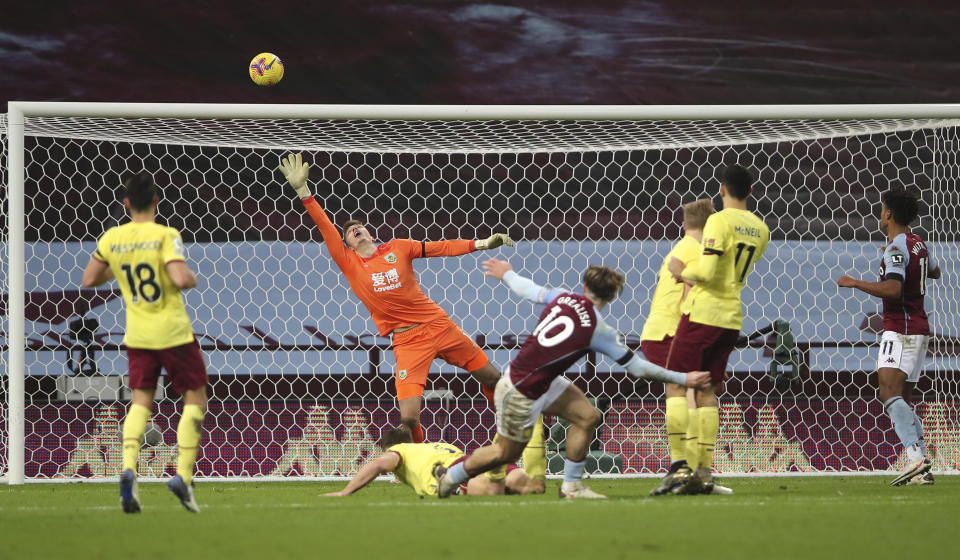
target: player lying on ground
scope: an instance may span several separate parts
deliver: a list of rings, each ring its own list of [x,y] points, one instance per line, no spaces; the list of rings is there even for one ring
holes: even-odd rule
[[[933,477],[929,472],[932,465],[924,438],[922,424],[910,404],[913,390],[920,377],[929,342],[930,329],[924,306],[927,278],[938,279],[942,276],[939,266],[931,257],[923,239],[911,231],[909,224],[916,219],[919,212],[918,198],[902,189],[894,189],[883,194],[880,215],[881,228],[887,233],[887,243],[881,261],[879,282],[871,282],[844,275],[838,279],[838,286],[854,288],[873,296],[882,298],[884,331],[881,338],[878,366],[879,396],[894,425],[895,431],[908,455],[909,463],[902,473],[892,481],[891,485],[914,484],[933,484]]]
[[[396,391],[402,423],[410,429],[414,442],[423,442],[424,434],[419,422],[423,392],[431,364],[438,357],[450,364],[467,371],[480,382],[489,401],[500,375],[476,343],[453,322],[442,308],[424,294],[414,273],[412,261],[418,258],[463,255],[474,251],[514,245],[506,234],[496,234],[481,240],[452,240],[431,242],[397,239],[378,245],[362,222],[350,219],[343,226],[343,238],[307,187],[308,164],[304,163],[300,154],[293,154],[282,160],[280,169],[300,198],[322,234],[330,255],[346,277],[352,290],[367,308],[377,327],[380,336],[392,336],[392,345],[396,361]]]
[[[420,496],[437,494],[437,479],[434,471],[439,467],[447,468],[464,460],[464,452],[455,446],[445,443],[413,443],[409,432],[405,427],[390,430],[375,444],[384,452],[381,456],[363,466],[343,490],[322,495],[329,497],[347,496],[361,489],[382,474],[393,473],[399,481],[409,486]],[[533,472],[528,472],[515,465],[507,465],[505,479],[494,480],[482,475],[474,476],[461,486],[460,493],[469,495],[538,494],[543,493],[545,488],[545,456],[536,460],[524,453],[524,462]],[[530,464],[538,465],[539,471],[533,471]],[[544,454],[542,445],[539,454]]]
[[[683,370],[690,369],[705,369],[710,371],[710,383],[696,391],[699,453],[698,469],[673,491],[686,494],[711,493],[715,490],[712,474],[714,449],[719,429],[719,412],[717,395],[723,391],[728,359],[737,341],[743,320],[741,294],[753,266],[763,255],[769,240],[769,229],[761,219],[746,208],[753,188],[753,175],[744,167],[735,164],[727,166],[721,171],[719,188],[724,209],[707,217],[702,234],[702,251],[697,261],[688,265],[676,258],[672,258],[667,268],[676,280],[694,284],[681,306],[681,315],[667,363],[668,368]]]
[[[677,373],[655,365],[640,358],[624,345],[618,333],[604,321],[602,310],[623,290],[624,275],[607,267],[591,266],[583,274],[583,295],[543,287],[515,273],[509,263],[494,258],[482,263],[485,273],[505,282],[513,292],[533,302],[546,305],[538,323],[497,385],[495,396],[498,438],[492,445],[478,449],[462,462],[443,470],[438,493],[440,499],[451,496],[459,485],[481,473],[516,460],[521,454],[541,413],[557,415],[570,421],[566,442],[566,458],[560,496],[568,498],[606,498],[581,483],[587,453],[596,428],[602,422],[602,415],[587,399],[582,391],[563,376],[567,369],[590,351],[600,352],[614,359],[633,376],[696,387],[708,380],[708,372]]]
[[[715,212],[711,199],[702,199],[683,205],[683,220],[682,225],[685,235],[666,256],[659,270],[658,283],[650,304],[650,310],[641,335],[641,351],[650,362],[663,367],[667,365],[675,334],[681,318],[681,305],[691,287],[689,283],[677,281],[668,269],[670,263],[675,257],[688,266],[698,261],[702,252],[701,241],[703,228],[709,216]],[[668,383],[665,386],[665,405],[666,427],[671,460],[669,470],[658,486],[649,493],[654,496],[668,493],[679,487],[699,466],[700,447],[698,441],[699,430],[695,390]],[[726,487],[713,485],[713,493],[726,493]]]
[[[176,475],[167,484],[188,511],[200,512],[194,497],[192,479],[207,402],[206,392],[207,376],[204,362],[180,293],[197,285],[197,278],[186,264],[183,242],[178,230],[155,223],[158,200],[152,176],[143,172],[126,179],[124,204],[131,216],[131,222],[110,228],[98,241],[98,246],[87,265],[82,278],[83,287],[96,287],[116,277],[125,301],[126,324],[123,342],[127,347],[132,402],[122,428],[123,448],[121,484],[121,501],[125,513],[140,512],[137,482],[137,462],[161,369],[165,369],[177,393],[183,395],[184,405],[177,431],[178,454]]]

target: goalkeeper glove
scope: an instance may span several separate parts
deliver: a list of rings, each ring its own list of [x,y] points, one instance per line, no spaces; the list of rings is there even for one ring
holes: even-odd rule
[[[503,245],[510,246],[514,246],[514,242],[507,234],[495,234],[484,240],[475,240],[475,250],[481,250],[493,249]]]
[[[311,193],[307,185],[308,172],[309,164],[302,162],[302,154],[298,153],[288,155],[287,158],[281,158],[280,170],[301,199],[309,198]]]

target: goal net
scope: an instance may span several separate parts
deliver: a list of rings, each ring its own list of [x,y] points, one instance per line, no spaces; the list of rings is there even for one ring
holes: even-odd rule
[[[922,192],[922,216],[915,225],[939,260],[944,280],[927,284],[933,338],[915,400],[938,472],[960,469],[960,296],[958,278],[960,112],[949,118],[870,118],[861,106],[860,118],[783,118],[783,108],[755,108],[752,116],[660,118],[654,108],[622,108],[622,118],[592,118],[585,108],[558,109],[546,119],[485,107],[489,118],[407,118],[402,107],[340,117],[328,107],[302,109],[312,118],[262,119],[270,107],[219,115],[148,118],[67,109],[54,116],[25,116],[22,187],[4,188],[3,254],[13,273],[22,246],[23,275],[0,271],[6,293],[24,293],[23,305],[4,305],[0,474],[35,480],[116,477],[121,459],[120,425],[129,402],[123,337],[123,301],[114,282],[93,290],[80,289],[80,275],[103,231],[126,220],[119,189],[126,174],[147,169],[162,191],[157,220],[180,230],[201,286],[183,294],[210,372],[210,402],[197,469],[201,477],[340,477],[352,475],[372,453],[381,431],[400,422],[393,390],[394,356],[324,248],[319,233],[277,169],[282,154],[303,151],[316,197],[338,225],[351,217],[363,220],[379,240],[481,238],[503,230],[519,241],[514,249],[415,261],[421,286],[486,352],[498,369],[507,365],[539,313],[480,272],[480,260],[497,255],[540,284],[576,289],[588,264],[610,265],[627,275],[626,291],[609,307],[609,318],[636,349],[663,257],[682,235],[680,206],[708,196],[719,206],[717,169],[737,161],[756,172],[755,210],[771,228],[772,241],[744,290],[744,334],[762,331],[731,355],[714,468],[723,473],[884,471],[899,468],[905,457],[874,390],[880,302],[835,285],[843,272],[874,279],[884,241],[878,218],[880,194],[894,184]],[[631,378],[615,362],[592,355],[567,373],[605,413],[587,464],[593,474],[643,475],[663,472],[669,463],[661,385]],[[489,442],[495,421],[474,379],[439,360],[432,365],[422,417],[428,441],[447,441],[469,450]],[[142,476],[163,477],[174,472],[179,404],[171,387],[162,386],[140,461]],[[549,469],[562,470],[564,423],[549,418]],[[3,185],[21,159],[2,151]],[[21,211],[25,227],[9,229],[11,214]],[[10,338],[16,321],[24,321],[24,339]]]

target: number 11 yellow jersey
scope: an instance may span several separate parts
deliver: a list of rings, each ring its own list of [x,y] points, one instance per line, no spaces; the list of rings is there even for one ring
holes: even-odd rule
[[[109,229],[99,240],[94,257],[110,266],[119,285],[126,304],[126,327],[123,341],[128,347],[153,350],[169,348],[192,342],[194,338],[192,326],[186,311],[180,289],[175,286],[166,269],[166,263],[185,260],[184,246],[180,234],[176,229],[151,222],[131,222]]]
[[[740,330],[742,326],[742,310],[740,294],[754,265],[764,254],[769,238],[769,228],[759,217],[746,210],[728,208],[711,215],[704,226],[702,238],[702,253],[699,260],[685,269],[682,277],[698,282],[691,290],[681,308],[682,314],[689,314],[689,321],[729,329]]]

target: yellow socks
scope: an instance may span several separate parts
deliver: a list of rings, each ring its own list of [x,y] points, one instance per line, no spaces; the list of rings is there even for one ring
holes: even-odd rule
[[[697,408],[688,408],[688,424],[686,436],[684,440],[686,451],[686,458],[688,465],[691,470],[696,470],[699,465],[700,452],[699,441],[699,416]]]
[[[177,430],[177,441],[179,450],[177,461],[177,472],[188,486],[192,481],[193,471],[199,449],[199,444],[201,437],[202,425],[205,413],[203,408],[197,405],[185,405]]]
[[[484,473],[487,479],[491,482],[497,483],[505,481],[506,473],[506,464],[494,468]],[[493,443],[496,443],[500,438],[499,434],[495,434],[493,439]]]
[[[689,411],[687,397],[668,397],[666,400],[666,427],[672,463],[682,460],[687,459],[684,439],[688,428]]]
[[[698,435],[700,452],[699,457],[699,468],[711,469],[713,463],[714,449],[719,428],[719,409],[716,407],[700,407],[698,411],[700,431]]]
[[[546,467],[546,457],[543,418],[541,414],[534,426],[532,436],[522,454],[522,461],[523,467],[529,477],[536,480],[545,481]]]
[[[132,469],[136,473],[139,453],[142,444],[147,422],[151,413],[150,409],[141,405],[135,404],[131,404],[124,422],[122,432],[123,443],[122,460],[122,470]]]

